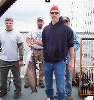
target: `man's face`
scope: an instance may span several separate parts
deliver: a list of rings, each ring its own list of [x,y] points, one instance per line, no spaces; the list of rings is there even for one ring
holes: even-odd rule
[[[40,29],[42,29],[44,24],[44,21],[42,20],[38,20],[37,23],[37,27]]]
[[[5,24],[6,30],[12,30],[13,28],[13,21],[9,20],[10,21],[5,21]]]
[[[57,10],[52,10],[50,13],[50,14],[52,21],[58,21],[60,17],[60,12]]]

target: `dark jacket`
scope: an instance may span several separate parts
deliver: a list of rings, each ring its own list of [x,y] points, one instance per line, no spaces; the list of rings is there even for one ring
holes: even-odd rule
[[[53,23],[51,23],[43,29],[42,35],[42,39],[44,50],[44,61],[52,63],[58,62],[62,60],[65,60],[67,53],[68,49],[71,47],[73,47],[73,42],[74,38],[72,29],[71,29],[65,25],[64,26],[63,19],[64,18],[60,17],[59,22],[54,25],[51,24]]]

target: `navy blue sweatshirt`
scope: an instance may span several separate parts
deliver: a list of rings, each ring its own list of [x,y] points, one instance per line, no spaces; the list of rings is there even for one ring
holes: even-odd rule
[[[64,26],[63,19],[64,18],[60,17],[59,22],[54,25],[53,26],[52,22],[47,26],[43,29],[42,36],[43,47],[44,61],[51,63],[55,63],[61,61],[61,60],[65,60],[66,58],[67,52],[70,47],[73,47],[73,42],[74,38],[72,29],[65,25]]]

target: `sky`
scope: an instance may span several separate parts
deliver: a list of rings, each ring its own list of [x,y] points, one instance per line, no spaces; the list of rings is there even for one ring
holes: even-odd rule
[[[50,3],[45,2],[45,0],[17,0],[6,12],[0,19],[0,29],[4,28],[4,19],[7,17],[13,17],[14,21],[14,27],[20,31],[32,31],[32,28],[36,26],[36,21],[37,17],[43,17],[44,19],[45,25],[49,24],[50,20],[49,12],[51,7],[53,6],[51,5],[58,5],[60,9],[62,17],[63,16],[67,16],[71,19],[72,27],[75,31],[85,31],[86,29],[88,30],[92,30],[93,28],[94,21],[93,20],[92,25],[88,25],[88,20],[92,20],[93,15],[93,13],[91,17],[86,15],[89,11],[89,14],[92,8],[93,3],[94,4],[93,0],[50,0]],[[90,7],[91,5],[91,9]],[[85,23],[86,21],[86,25]]]

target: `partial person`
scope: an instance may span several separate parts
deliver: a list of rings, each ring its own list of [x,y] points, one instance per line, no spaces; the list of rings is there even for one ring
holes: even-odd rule
[[[65,85],[66,83],[65,88],[66,88],[67,100],[73,100],[72,93],[72,73],[71,73],[69,68],[68,67],[69,62],[70,58],[69,54],[67,55],[66,68],[66,74],[65,75],[66,81]],[[79,49],[80,45],[80,40],[76,33],[74,32],[73,31],[74,35],[74,39],[73,43],[74,41],[74,46],[75,52]],[[66,16],[62,19],[64,20],[64,24],[68,26],[69,28],[70,26],[70,18]]]

